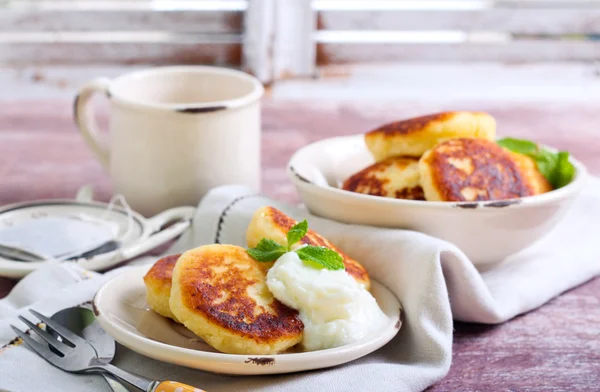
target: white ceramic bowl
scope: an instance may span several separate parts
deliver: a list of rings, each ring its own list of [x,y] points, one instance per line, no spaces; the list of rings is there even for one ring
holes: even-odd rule
[[[536,242],[549,232],[563,217],[583,184],[586,173],[584,166],[576,160],[571,159],[577,170],[575,179],[568,186],[540,195],[503,201],[481,202],[439,202],[404,200],[361,194],[340,189],[342,182],[352,174],[375,162],[364,143],[363,135],[356,135],[326,139],[303,147],[294,154],[288,164],[288,174],[294,183],[304,203],[311,213],[340,222],[416,230],[450,242],[457,246],[477,265],[496,263]]]

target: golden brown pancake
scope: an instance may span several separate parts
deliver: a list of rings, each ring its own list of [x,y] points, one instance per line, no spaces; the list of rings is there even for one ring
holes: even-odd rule
[[[419,164],[421,176],[421,183],[427,200],[434,201],[472,201],[503,200],[533,195],[537,193],[543,186],[538,183],[539,177],[533,175],[528,171],[522,169],[527,165],[519,157],[494,143],[483,139],[472,139],[465,138],[450,140],[442,143],[427,151],[420,160]]]
[[[443,112],[390,123],[367,133],[365,137],[365,143],[377,162],[382,161],[390,157],[406,156],[419,157],[440,142],[455,138],[480,138],[492,141],[495,140],[496,128],[495,119],[487,113],[473,112]]]
[[[349,191],[371,195],[388,197],[402,199],[425,200],[422,187],[420,185],[418,159],[409,157],[392,157],[372,165],[356,173],[347,179],[343,184],[342,188]]]
[[[162,316],[177,320],[171,311],[169,305],[169,300],[172,283],[172,273],[176,263],[181,254],[176,254],[161,258],[151,268],[144,277],[144,281],[147,292],[147,302],[154,311]]]
[[[526,183],[532,187],[534,195],[548,192],[553,190],[552,186],[548,181],[541,173],[538,169],[537,165],[533,159],[525,155],[513,152],[510,152],[524,177]]]
[[[232,245],[205,245],[186,252],[180,257],[173,272],[172,287],[170,298],[170,309],[180,322],[214,348],[225,353],[262,355],[279,353],[302,341],[304,327],[298,316],[297,311],[286,306],[275,299],[266,284],[266,274],[257,261],[250,257],[244,248]]]
[[[246,235],[247,243],[248,247],[256,247],[262,238],[267,238],[287,247],[287,239],[286,235],[290,228],[294,226],[298,222],[293,219],[282,212],[270,206],[266,206],[258,209],[254,214],[251,222],[248,227]],[[368,291],[370,288],[370,279],[368,274],[362,265],[344,253],[326,239],[314,231],[309,229],[306,235],[300,240],[300,244],[304,244],[316,246],[324,246],[337,252],[342,256],[346,271],[358,282],[363,284]],[[271,267],[274,263],[259,263],[266,269]]]

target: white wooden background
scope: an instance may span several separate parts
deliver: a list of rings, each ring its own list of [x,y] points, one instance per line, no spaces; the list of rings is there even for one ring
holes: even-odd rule
[[[130,1],[56,0],[52,1],[14,0],[0,6],[0,64],[17,66],[57,64],[66,65],[89,64],[158,64],[183,63],[240,64],[240,48],[243,26],[243,12],[246,7],[246,1],[186,1],[174,2],[139,0]]]
[[[519,84],[535,85],[539,96],[558,86],[573,99],[596,96],[597,64],[600,56],[600,1],[508,0],[501,1],[479,0],[293,0],[0,0],[0,83],[17,85],[30,81],[65,89],[99,68],[118,75],[124,67],[141,67],[165,64],[211,64],[239,67],[256,75],[266,83],[277,82],[276,95],[293,97],[305,86],[312,86],[303,94],[345,96],[342,89],[349,84],[369,89],[376,83],[382,96],[398,96],[397,87],[401,83],[405,96],[432,93],[418,84],[425,79],[434,80],[444,88],[439,97],[460,96],[455,90],[466,81],[481,83],[484,79],[497,94],[507,94]]]

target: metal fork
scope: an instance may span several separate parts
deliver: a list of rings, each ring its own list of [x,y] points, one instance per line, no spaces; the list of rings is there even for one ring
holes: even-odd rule
[[[159,390],[166,392],[204,392],[198,388],[172,381],[155,381],[129,373],[108,363],[104,363],[98,360],[97,352],[91,344],[55,321],[31,309],[30,312],[52,329],[62,338],[59,340],[24,317],[19,315],[19,319],[41,338],[49,344],[46,346],[11,324],[11,327],[20,338],[35,352],[51,364],[67,372],[78,373],[93,372],[110,374],[143,391],[152,392]]]

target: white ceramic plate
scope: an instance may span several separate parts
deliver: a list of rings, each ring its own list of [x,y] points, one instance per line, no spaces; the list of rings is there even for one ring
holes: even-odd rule
[[[119,237],[127,233],[127,237],[121,239],[116,249],[86,258],[81,258],[70,262],[76,263],[89,270],[103,270],[140,255],[175,238],[188,228],[192,217],[195,211],[194,207],[180,207],[168,210],[151,218],[147,219],[135,212],[131,212],[132,228],[127,211],[119,207],[115,207],[111,210],[107,211],[108,204],[98,202],[56,199],[58,200],[44,200],[14,204],[0,209],[0,229],[42,217],[84,214],[99,219],[105,219],[118,224],[119,228]],[[0,276],[15,278],[22,277],[48,263],[48,261],[38,262],[23,262],[0,257]],[[178,220],[178,222],[162,230],[164,224]]]
[[[162,361],[212,372],[237,375],[259,375],[295,372],[329,367],[346,363],[366,355],[382,347],[396,335],[401,325],[401,311],[400,304],[394,295],[386,288],[373,280],[371,292],[390,321],[381,330],[365,340],[336,348],[311,352],[287,353],[272,355],[240,355],[220,353],[209,346],[196,336],[182,326],[151,311],[145,300],[146,292],[142,277],[150,267],[139,267],[128,271],[106,283],[97,293],[94,300],[94,310],[101,325],[116,341],[141,354]]]

